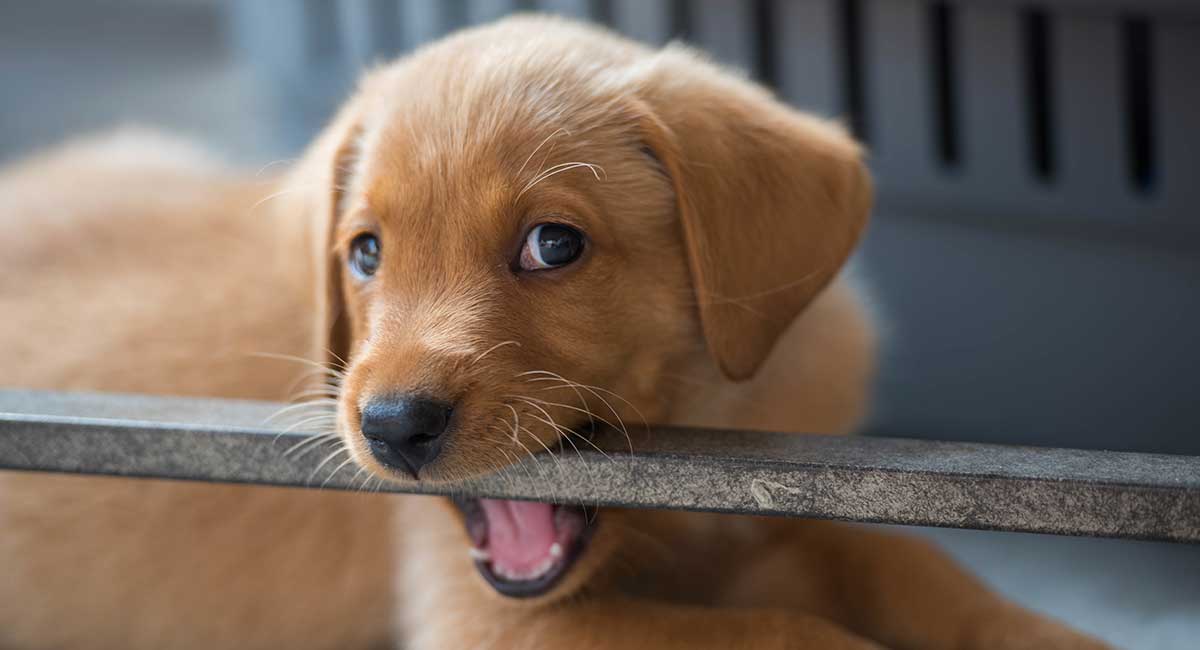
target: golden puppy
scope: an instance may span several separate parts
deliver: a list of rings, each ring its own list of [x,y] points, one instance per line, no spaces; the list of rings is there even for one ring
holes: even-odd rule
[[[759,88],[674,45],[656,52],[600,31],[552,19],[519,18],[455,35],[373,73],[291,173],[270,186],[230,174],[176,143],[138,134],[78,144],[12,169],[0,181],[0,331],[8,384],[281,399],[294,373],[246,353],[272,352],[347,364],[337,373],[336,430],[356,464],[387,480],[443,482],[494,470],[528,454],[578,443],[592,419],[848,433],[864,413],[874,337],[854,292],[836,275],[866,224],[871,192],[858,147],[836,127],[792,111]],[[1005,602],[922,542],[869,529],[825,523],[681,513],[602,511],[594,520],[572,507],[534,503],[404,497],[8,473],[0,481],[0,646],[16,648],[362,648],[398,643],[407,648],[807,647],[812,648],[1089,648],[1103,645]]]

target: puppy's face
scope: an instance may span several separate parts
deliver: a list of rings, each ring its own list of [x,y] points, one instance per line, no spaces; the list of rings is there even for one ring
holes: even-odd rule
[[[458,150],[451,146],[454,135],[437,120],[416,122],[399,111],[372,131],[364,131],[355,174],[350,180],[334,239],[351,346],[349,371],[342,389],[342,426],[360,464],[399,480],[443,481],[479,474],[564,444],[584,445],[582,428],[596,421],[634,420],[657,415],[665,402],[656,391],[662,369],[697,341],[686,261],[679,238],[670,184],[655,160],[640,149],[632,123],[627,125],[511,124]]]
[[[459,35],[373,76],[309,155],[301,181],[329,192],[321,213],[330,353],[348,362],[339,397],[339,429],[358,464],[389,480],[442,482],[484,473],[534,455],[585,446],[589,425],[660,419],[672,395],[663,374],[688,357],[706,353],[731,380],[752,375],[784,328],[838,270],[862,227],[870,200],[857,149],[839,130],[789,111],[760,90],[676,49],[655,54],[609,35],[556,21],[520,19]],[[559,583],[591,532],[575,509],[541,504],[480,500],[461,503],[479,569],[499,591],[512,596],[541,596]]]

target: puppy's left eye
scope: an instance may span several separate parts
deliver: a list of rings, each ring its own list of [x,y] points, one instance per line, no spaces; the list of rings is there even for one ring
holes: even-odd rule
[[[364,280],[374,275],[379,268],[380,260],[380,246],[378,238],[371,234],[362,234],[354,238],[350,245],[348,262],[350,267],[356,276]]]
[[[584,250],[584,236],[579,230],[567,225],[552,223],[543,223],[532,228],[527,236],[518,260],[521,270],[534,271],[561,267],[578,259]]]

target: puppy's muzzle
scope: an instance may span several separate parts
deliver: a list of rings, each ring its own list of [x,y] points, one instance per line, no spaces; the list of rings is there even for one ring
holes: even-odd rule
[[[453,412],[453,406],[421,395],[399,394],[373,398],[361,410],[361,430],[372,453],[378,461],[390,467],[404,471],[416,478],[421,468],[434,461],[440,453],[445,433]]]

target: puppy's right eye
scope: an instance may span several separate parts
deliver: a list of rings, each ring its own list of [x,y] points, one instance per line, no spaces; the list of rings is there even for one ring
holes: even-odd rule
[[[380,244],[378,238],[371,234],[361,234],[353,239],[350,245],[348,264],[355,275],[362,279],[370,278],[377,272],[380,262]]]
[[[519,269],[525,271],[535,271],[551,269],[567,265],[579,258],[584,248],[584,236],[580,231],[568,225],[556,223],[542,223],[530,230],[516,264]]]

